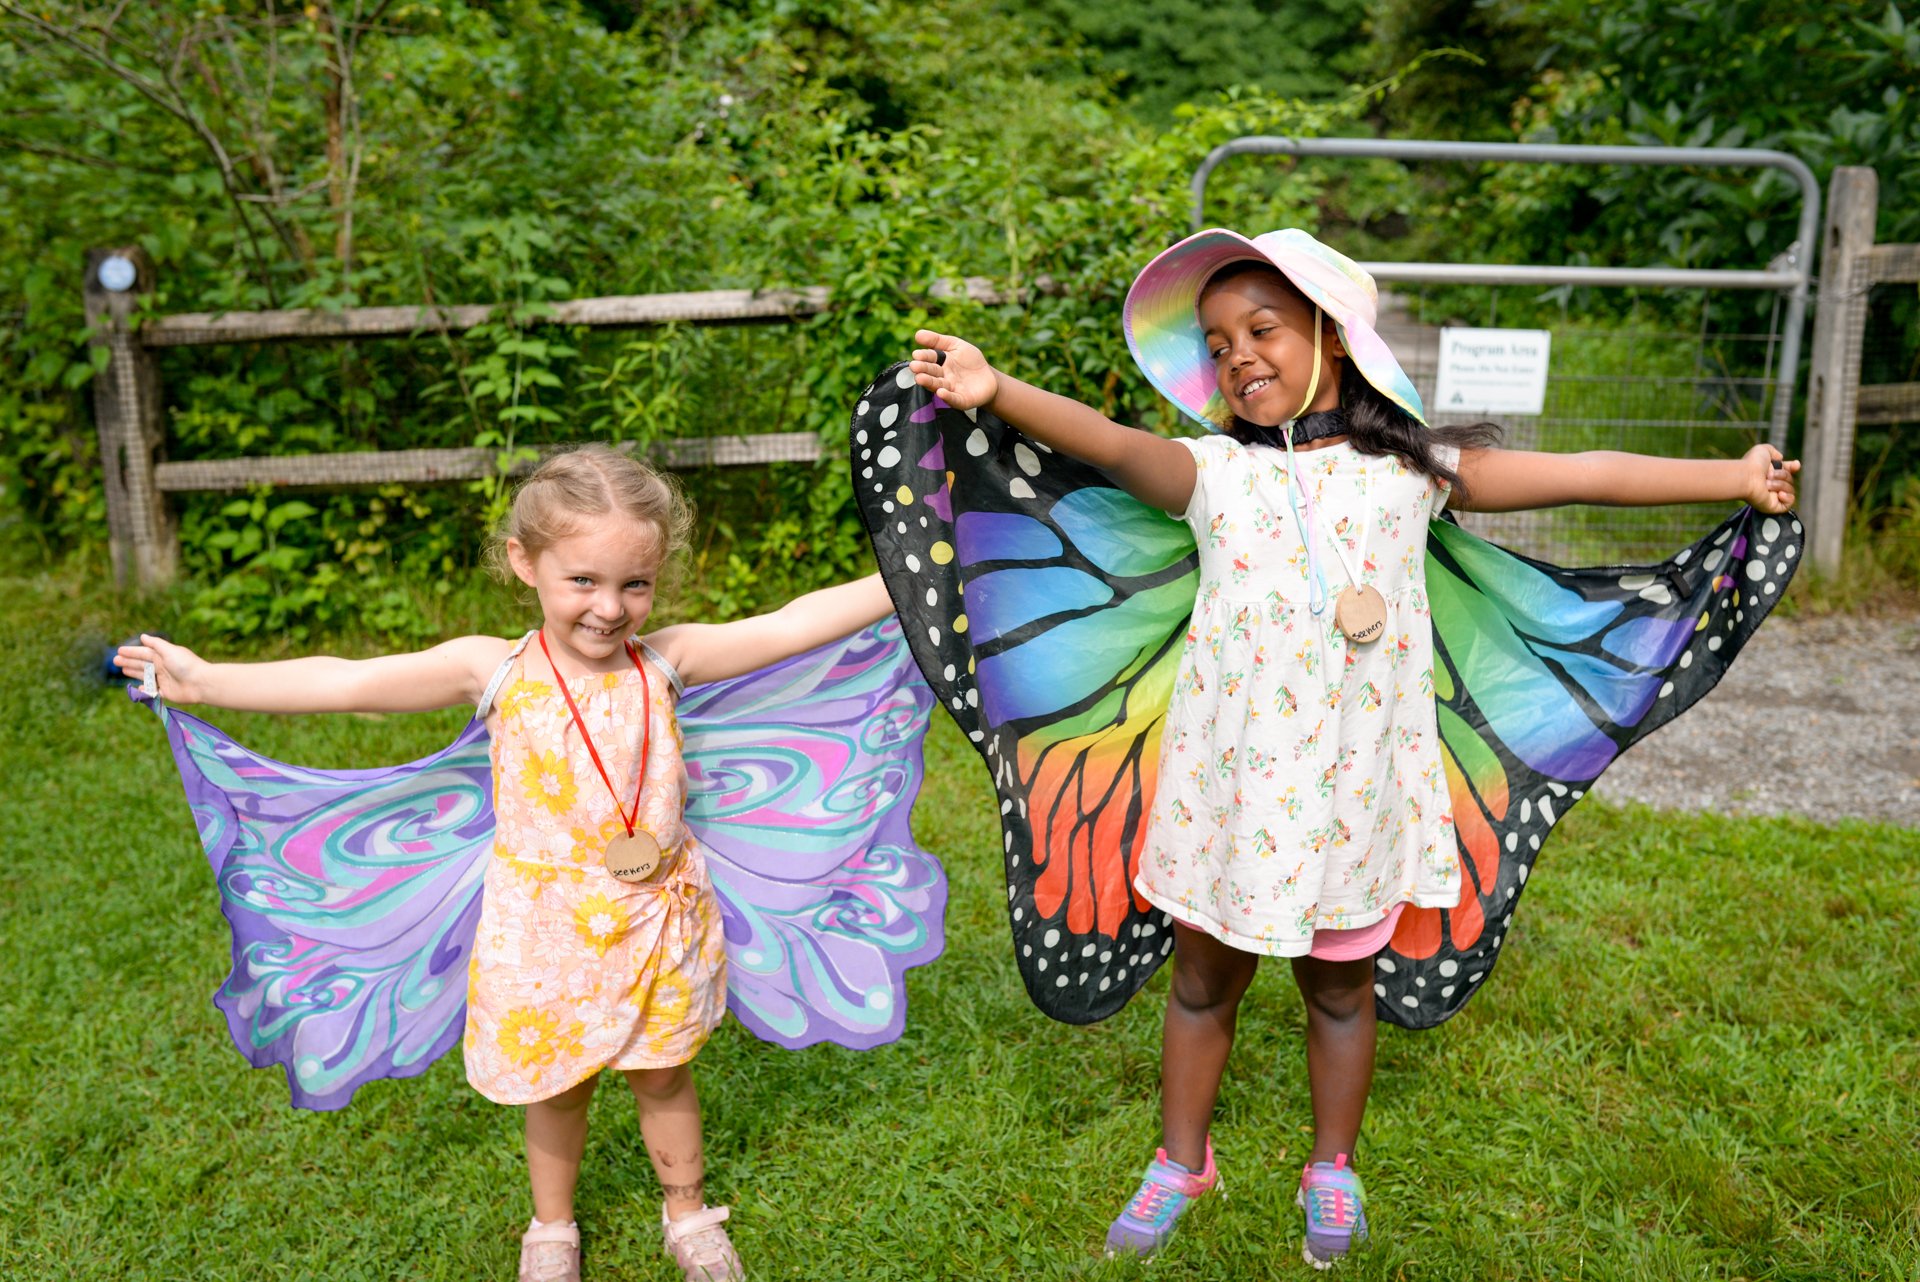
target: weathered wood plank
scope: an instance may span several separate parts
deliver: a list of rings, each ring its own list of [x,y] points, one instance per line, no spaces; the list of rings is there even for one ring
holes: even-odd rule
[[[485,304],[437,307],[405,306],[320,310],[180,314],[152,319],[141,331],[142,342],[151,347],[316,339],[391,337],[440,332],[457,333],[486,322],[496,309]],[[815,314],[826,306],[828,290],[818,287],[792,291],[733,290],[577,299],[553,305],[548,318],[551,323],[613,327],[671,323],[724,324],[786,320]]]
[[[1867,249],[1860,255],[1868,283],[1907,283],[1920,282],[1920,244],[1881,244]]]
[[[93,345],[108,352],[106,366],[92,384],[108,519],[110,559],[116,584],[155,587],[170,582],[176,569],[178,533],[154,475],[164,453],[165,431],[156,358],[138,342],[130,322],[139,305],[155,288],[154,266],[137,246],[89,250],[83,292],[83,305]],[[100,276],[102,265],[110,262],[127,276],[108,285]]]
[[[1857,391],[1856,424],[1874,425],[1920,421],[1920,381],[1893,384],[1861,385]]]
[[[1820,283],[1811,349],[1801,480],[1801,513],[1808,527],[1808,557],[1825,576],[1839,574],[1851,492],[1856,392],[1859,381],[1868,290],[1862,283],[1872,253],[1878,196],[1877,174],[1868,167],[1837,166],[1830,177],[1820,257]]]
[[[499,451],[487,448],[461,448],[363,452],[162,463],[155,468],[156,485],[164,492],[235,491],[265,485],[277,488],[330,487],[395,483],[432,484],[472,479],[495,473]],[[669,469],[817,461],[820,456],[820,439],[812,433],[782,433],[659,442],[646,453],[650,463]],[[521,475],[533,466],[524,461],[509,471]]]
[[[151,319],[140,329],[140,341],[149,348],[230,343],[392,337],[467,330],[488,320],[496,308],[490,305],[356,307],[335,311],[312,309],[275,311],[178,314]],[[784,290],[722,290],[575,299],[553,305],[546,323],[612,328],[678,323],[714,325],[761,323],[806,318],[829,308],[832,294],[825,286]],[[984,278],[968,278],[957,287],[941,281],[928,292],[934,298],[962,296],[990,305],[1017,296],[1003,293]],[[1045,291],[1051,283],[1042,280],[1037,287]]]

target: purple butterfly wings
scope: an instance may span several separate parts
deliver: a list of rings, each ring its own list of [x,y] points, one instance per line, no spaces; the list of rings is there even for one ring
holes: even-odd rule
[[[214,997],[239,1051],[256,1067],[283,1066],[297,1108],[344,1108],[359,1085],[376,1078],[416,1076],[459,1041],[465,1023],[466,974],[494,829],[485,723],[472,721],[448,748],[418,761],[378,770],[322,771],[288,765],[255,754],[199,718],[162,708],[173,755],[233,933],[233,969]],[[865,1049],[899,1037],[905,1013],[903,972],[942,951],[946,882],[939,862],[913,843],[907,821],[923,775],[922,746],[933,699],[891,618],[852,637],[747,676],[689,690],[679,709],[689,781],[688,822],[705,846],[728,937],[730,1009],[761,1038],[792,1048],[824,1041]]]
[[[824,1040],[863,1049],[897,1039],[904,1019],[902,971],[932,960],[942,951],[946,880],[938,860],[914,844],[907,823],[923,774],[922,748],[933,697],[912,661],[895,618],[851,639],[737,679],[689,690],[680,707],[688,775],[688,822],[704,845],[726,925],[730,1010],[759,1036],[782,1046],[800,1047]]]
[[[481,876],[493,834],[488,743],[483,723],[472,722],[452,745],[428,758],[383,770],[323,771],[288,765],[254,753],[199,718],[165,709],[168,737],[232,933],[232,971],[215,995],[237,1049],[254,1067],[284,1066],[295,1107],[342,1108],[365,1080],[417,1075],[458,1041],[465,1023],[466,969],[479,916]]]

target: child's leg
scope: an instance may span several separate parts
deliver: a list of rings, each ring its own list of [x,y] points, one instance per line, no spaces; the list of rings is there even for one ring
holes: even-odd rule
[[[599,1076],[595,1073],[560,1095],[527,1105],[525,1123],[526,1151],[536,1219],[546,1224],[573,1220],[573,1198],[587,1133],[588,1108]]]
[[[1206,1160],[1206,1141],[1223,1071],[1233,1042],[1238,1006],[1258,966],[1258,956],[1226,945],[1207,934],[1176,922],[1174,971],[1163,1031],[1162,1072],[1163,1140],[1167,1156],[1192,1171],[1202,1171]]]
[[[625,1073],[638,1105],[641,1132],[664,1192],[667,1217],[677,1220],[704,1207],[704,1159],[700,1113],[690,1063],[669,1068],[632,1070]]]
[[[1377,1035],[1372,957],[1337,962],[1305,956],[1292,959],[1293,972],[1307,1009],[1307,1056],[1315,1135],[1309,1162],[1334,1161],[1338,1154],[1352,1154],[1372,1082]]]

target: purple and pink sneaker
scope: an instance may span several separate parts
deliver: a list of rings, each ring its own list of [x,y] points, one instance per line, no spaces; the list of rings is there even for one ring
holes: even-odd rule
[[[1151,1255],[1165,1244],[1192,1199],[1219,1187],[1223,1194],[1210,1137],[1206,1141],[1204,1168],[1197,1173],[1169,1159],[1164,1148],[1157,1150],[1155,1159],[1148,1167],[1139,1189],[1109,1228],[1106,1241],[1108,1255],[1124,1253]]]
[[[1332,1162],[1313,1162],[1304,1168],[1296,1201],[1305,1213],[1306,1232],[1302,1259],[1316,1269],[1326,1270],[1367,1237],[1363,1190],[1358,1175],[1347,1164],[1349,1155],[1342,1153]]]

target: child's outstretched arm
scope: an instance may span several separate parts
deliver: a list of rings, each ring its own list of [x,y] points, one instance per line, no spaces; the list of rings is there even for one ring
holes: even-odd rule
[[[258,663],[211,663],[182,646],[145,634],[138,643],[119,647],[114,664],[131,679],[140,680],[151,662],[161,697],[173,703],[196,703],[237,710],[283,713],[420,711],[476,703],[489,677],[511,650],[512,642],[497,637],[471,636],[454,639],[424,651],[356,660],[319,656]]]
[[[767,614],[723,624],[676,624],[647,636],[647,643],[674,667],[688,686],[744,675],[851,634],[893,613],[893,604],[878,574],[803,595]]]
[[[1793,474],[1801,468],[1799,460],[1787,461],[1770,445],[1758,444],[1737,460],[1677,459],[1610,451],[1563,454],[1490,448],[1462,450],[1459,469],[1464,491],[1454,504],[1467,510],[1487,512],[1512,511],[1579,503],[1615,506],[1651,506],[1689,502],[1744,501],[1760,511],[1776,514],[1789,510],[1795,498]]]
[[[1167,512],[1180,513],[1189,505],[1195,482],[1195,464],[1188,450],[1167,438],[1113,422],[1089,406],[1029,385],[993,368],[977,347],[958,338],[928,330],[917,331],[910,370],[921,387],[935,392],[954,409],[985,408],[1029,437],[1104,471],[1133,497]]]

